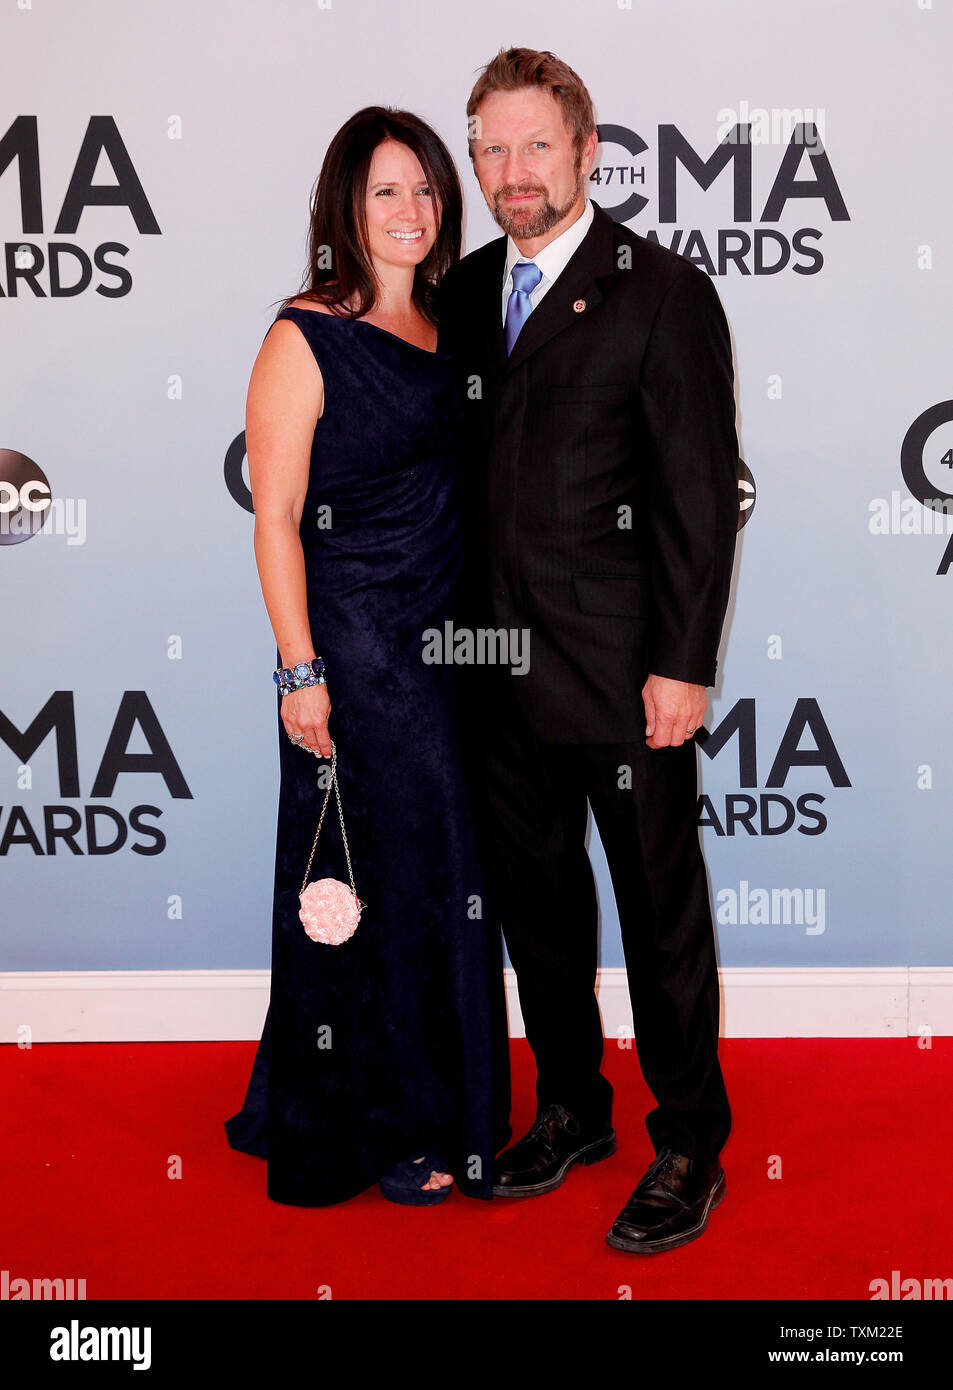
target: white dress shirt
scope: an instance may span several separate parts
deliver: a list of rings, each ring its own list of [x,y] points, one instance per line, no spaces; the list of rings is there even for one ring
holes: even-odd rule
[[[512,267],[519,261],[533,261],[542,273],[542,278],[530,295],[531,310],[535,310],[539,303],[566,265],[586,235],[593,219],[593,205],[587,197],[583,213],[564,231],[531,257],[522,255],[512,237],[507,237],[507,254],[502,292],[502,313],[504,324],[508,299],[513,287],[511,276]]]

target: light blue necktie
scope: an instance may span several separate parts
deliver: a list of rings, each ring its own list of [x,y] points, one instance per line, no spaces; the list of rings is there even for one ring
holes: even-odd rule
[[[542,280],[542,272],[532,260],[513,264],[511,274],[513,287],[507,301],[504,329],[504,336],[507,355],[511,353],[512,349],[525,322],[532,310],[530,295]]]

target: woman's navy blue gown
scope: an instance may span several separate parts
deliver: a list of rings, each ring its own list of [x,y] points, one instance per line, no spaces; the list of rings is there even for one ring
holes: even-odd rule
[[[423,660],[428,631],[452,620],[462,558],[463,518],[460,513],[461,403],[454,363],[446,354],[428,352],[372,324],[289,307],[276,316],[296,323],[314,352],[324,380],[325,405],[314,432],[309,483],[300,524],[314,650],[325,658],[340,789],[358,896],[367,904],[353,938],[339,946],[312,942],[300,924],[299,896],[324,794],[316,779],[329,765],[289,741],[278,713],[280,779],[274,889],[270,1004],[242,1109],[224,1123],[232,1148],[267,1158],[267,1195],[278,1202],[307,1206],[338,1203],[368,1188],[394,1163],[436,1148],[464,1194],[486,1198],[492,1195],[492,1158],[510,1137],[508,1060],[499,930],[488,912],[459,733],[454,666]],[[333,794],[308,881],[327,876],[348,880]]]

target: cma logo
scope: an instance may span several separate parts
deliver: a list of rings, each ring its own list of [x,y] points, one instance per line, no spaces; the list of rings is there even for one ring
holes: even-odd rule
[[[934,524],[920,527],[922,531],[949,531],[949,520],[953,510],[953,400],[945,400],[923,411],[909,426],[901,446],[901,470],[904,481],[912,496],[926,509],[925,520]],[[953,566],[953,534],[947,542],[936,573],[941,576],[947,574]],[[872,519],[871,530],[875,530]]]
[[[851,219],[815,123],[805,121],[794,125],[778,158],[778,147],[751,141],[751,123],[734,123],[710,152],[697,150],[675,124],[658,125],[654,164],[657,204],[655,221],[667,230],[648,229],[640,234],[673,250],[713,275],[767,275],[789,270],[802,275],[816,274],[823,267],[820,226],[803,225],[783,233],[776,227],[791,205],[799,212],[809,201],[813,221],[847,222]],[[592,195],[615,220],[623,223],[642,216],[650,201],[640,190],[647,185],[646,164],[651,148],[639,134],[624,125],[604,124],[597,126],[601,146],[600,163],[589,175]],[[727,220],[736,225],[699,228],[679,227],[679,195],[690,185],[707,193],[715,184],[731,200]],[[753,207],[754,153],[760,161],[777,160],[771,175],[759,166],[759,185],[766,176],[772,179],[763,205],[757,210]],[[802,177],[804,158],[810,166]]]
[[[733,836],[739,833],[767,836],[783,834],[794,828],[804,835],[822,835],[829,821],[820,808],[826,797],[820,792],[807,792],[793,798],[776,790],[784,787],[792,767],[809,767],[823,770],[833,787],[843,788],[852,786],[816,699],[799,698],[796,703],[772,761],[764,786],[769,790],[753,795],[747,792],[729,793],[715,805],[715,799],[704,794],[699,797],[699,826],[711,828],[717,836]],[[758,756],[755,699],[740,699],[712,731],[700,730],[695,740],[707,758],[714,758],[737,736],[738,785],[743,788],[758,788]],[[800,746],[807,736],[813,741],[813,746]]]
[[[0,139],[0,177],[12,178],[14,164],[18,180],[22,238],[5,243],[4,268],[0,273],[0,297],[16,297],[22,293],[39,298],[74,297],[93,287],[98,295],[115,298],[127,295],[133,284],[129,269],[115,258],[128,256],[129,246],[119,241],[104,241],[90,248],[69,240],[33,240],[46,234],[40,171],[40,154],[37,116],[18,116]],[[160,235],[160,228],[116,123],[111,116],[91,116],[63,194],[53,229],[54,238],[75,236],[85,209],[95,207],[125,208],[140,235]],[[107,161],[115,177],[115,183],[97,184],[92,181],[100,159]]]
[[[87,804],[81,809],[70,805],[36,805],[31,795],[28,806],[16,804],[0,806],[0,857],[19,846],[36,856],[61,853],[99,855],[115,853],[125,845],[131,830],[144,838],[145,842],[135,841],[129,846],[134,853],[150,856],[162,853],[167,840],[160,828],[147,822],[162,815],[161,807],[147,804],[136,805],[124,814],[109,805]],[[170,798],[192,800],[192,795],[146,691],[124,691],[88,795],[92,798],[112,798],[120,774],[148,774],[161,777]],[[25,730],[21,730],[0,710],[0,737],[18,760],[17,789],[32,793],[33,780],[30,760],[49,735],[54,734],[59,797],[74,799],[81,796],[73,691],[55,691]],[[137,725],[149,749],[145,752],[129,752],[129,745]]]
[[[227,489],[234,501],[245,510],[253,514],[254,510],[252,495],[245,474],[246,447],[245,434],[243,430],[231,443],[227,449],[224,464],[224,476]]]

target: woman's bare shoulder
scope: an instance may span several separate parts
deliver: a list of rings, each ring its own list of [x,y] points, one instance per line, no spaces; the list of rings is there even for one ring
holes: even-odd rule
[[[269,394],[275,391],[298,391],[305,383],[316,391],[315,404],[320,409],[320,397],[323,392],[323,377],[309,337],[300,323],[277,317],[267,332],[260,346],[252,372],[251,390],[263,389]],[[306,307],[307,302],[300,299],[287,307]]]
[[[328,306],[318,301],[304,298],[297,298],[289,303],[287,307],[314,311],[326,314],[332,314],[333,310]]]

